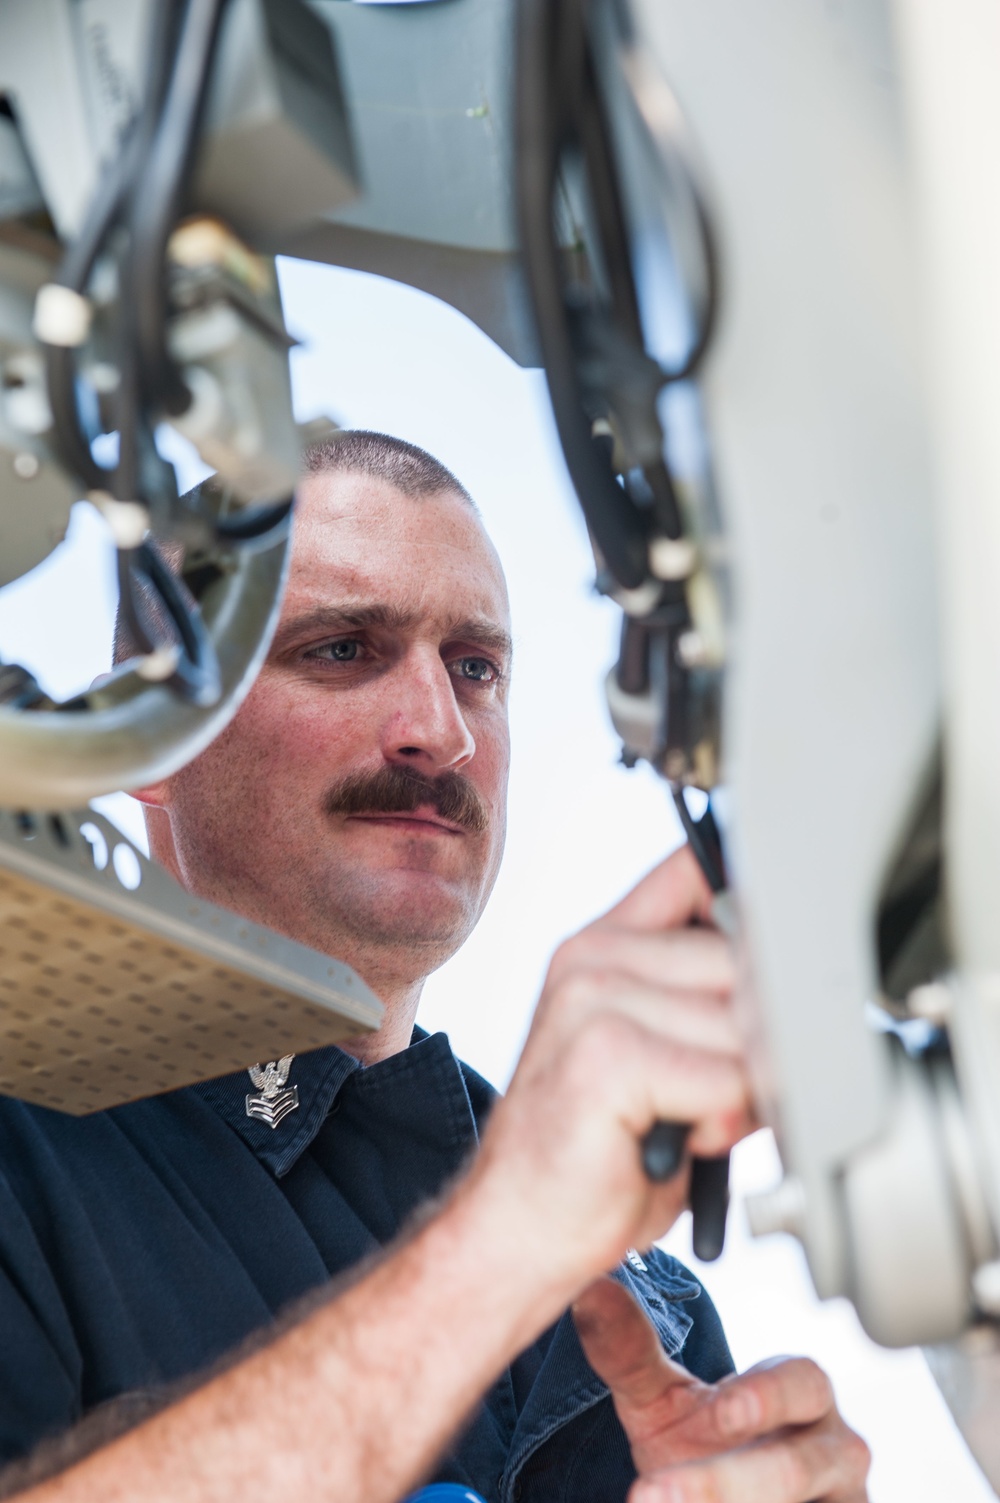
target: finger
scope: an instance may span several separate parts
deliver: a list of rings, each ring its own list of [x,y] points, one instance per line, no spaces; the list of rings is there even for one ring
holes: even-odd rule
[[[682,1464],[641,1478],[629,1493],[629,1503],[814,1503],[818,1498],[836,1503],[863,1492],[871,1457],[863,1441],[839,1421],[834,1425],[825,1422],[801,1431],[795,1431],[702,1461]]]
[[[748,1080],[742,1060],[684,1046],[660,1034],[658,1021],[650,1028],[626,1018],[609,1014],[593,1019],[578,1035],[581,1087],[585,1078],[592,1096],[598,1077],[598,1058],[605,1068],[601,1088],[613,1096],[618,1118],[629,1133],[640,1139],[657,1120],[693,1123],[688,1142],[690,1153],[711,1156],[722,1154],[754,1127]]]
[[[744,1056],[682,1043],[671,1033],[670,1011],[659,996],[648,1007],[640,998],[632,1009],[603,1006],[561,1018],[555,1012],[535,1022],[506,1097],[501,1119],[515,1121],[523,1103],[542,1100],[555,1125],[560,1119],[577,1122],[584,1137],[594,1135],[596,1152],[615,1120],[632,1136],[640,1139],[657,1120],[692,1123],[689,1152],[708,1156],[723,1153],[755,1126]]]
[[[675,1397],[675,1418],[686,1412],[706,1388],[685,1369],[665,1356],[655,1329],[630,1293],[611,1278],[601,1278],[584,1290],[572,1307],[573,1318],[584,1352],[591,1367],[610,1389],[620,1412],[645,1409],[668,1396]]]
[[[560,945],[553,956],[546,983],[547,990],[569,976],[583,971],[598,973],[610,970],[658,985],[667,985],[681,989],[702,990],[718,996],[729,996],[736,980],[734,956],[730,942],[715,931],[695,928],[672,930],[665,933],[643,933],[592,926]]]
[[[712,1390],[665,1355],[656,1332],[631,1295],[618,1283],[606,1278],[593,1283],[574,1303],[573,1316],[583,1350],[592,1368],[608,1385],[620,1423],[625,1431],[637,1469],[641,1472],[656,1470],[676,1458],[670,1443],[674,1431]]]
[[[689,1048],[663,1036],[655,1029],[633,1024],[632,1057],[629,1062],[632,1090],[626,1095],[626,1078],[621,1083],[621,1110],[625,1124],[640,1139],[657,1120],[693,1124],[687,1144],[690,1153],[712,1158],[727,1151],[756,1127],[744,1062],[728,1056]]]
[[[511,1180],[517,1182],[518,1217],[540,1227],[560,1226],[559,1241],[571,1266],[574,1293],[587,1285],[596,1273],[618,1264],[629,1246],[648,1246],[666,1233],[685,1206],[687,1173],[655,1185],[643,1171],[640,1142],[655,1120],[673,1120],[694,1124],[688,1142],[693,1153],[720,1155],[755,1127],[744,1066],[737,1058],[682,1048],[625,1017],[604,1012],[564,1038],[530,1040],[507,1093],[495,1109],[477,1155],[475,1178],[495,1181],[501,1204],[506,1204]],[[522,1167],[512,1174],[511,1162]]]
[[[538,1023],[538,1032],[544,1029],[550,1037],[556,1031],[571,1037],[592,1018],[606,1014],[628,1018],[662,1037],[685,1047],[742,1059],[745,1049],[729,1005],[720,1000],[694,992],[676,992],[637,981],[629,976],[610,973],[581,973],[567,979],[547,997],[544,1013]]]
[[[582,1127],[605,1136],[610,1115],[638,1139],[658,1120],[691,1123],[690,1153],[706,1155],[725,1152],[746,1131],[754,1130],[749,1083],[743,1056],[685,1044],[671,1034],[669,1012],[662,999],[633,997],[634,1007],[600,1007],[575,1019],[575,1026],[558,1029],[554,1020],[533,1032],[508,1093],[509,1108],[542,1079],[560,1079],[559,1111],[581,1111]]]
[[[653,931],[684,926],[695,920],[707,923],[711,920],[712,892],[695,858],[687,846],[683,846],[650,872],[616,905],[599,921],[598,925],[644,931]]]
[[[692,1460],[754,1441],[784,1427],[813,1425],[835,1412],[833,1389],[827,1376],[818,1365],[805,1357],[768,1360],[738,1377],[725,1378],[710,1391],[712,1400],[697,1407],[678,1424],[673,1439],[677,1460]]]

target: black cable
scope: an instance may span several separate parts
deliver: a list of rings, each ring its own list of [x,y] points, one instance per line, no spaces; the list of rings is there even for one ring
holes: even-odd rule
[[[931,861],[905,886],[883,901],[878,912],[876,931],[876,943],[880,973],[884,984],[891,975],[894,966],[921,923],[934,911],[941,898],[944,878],[943,863],[939,854],[935,854]]]
[[[705,305],[702,310],[698,331],[685,359],[673,370],[663,370],[664,385],[690,380],[697,372],[712,341],[717,323],[720,302],[719,289],[719,258],[711,219],[693,177],[688,173],[690,187],[700,234],[706,285]]]
[[[19,710],[33,707],[43,702],[46,696],[32,673],[21,664],[0,662],[0,705],[5,709]]]
[[[204,624],[200,609],[155,547],[146,542],[138,551],[138,566],[146,573],[159,599],[167,608],[180,637],[183,654],[176,671],[185,695],[199,704],[206,705],[217,702],[221,692],[221,675],[213,641]]]
[[[718,894],[726,889],[727,883],[721,842],[716,824],[709,806],[700,820],[694,819],[687,805],[682,786],[672,784],[670,790],[689,845],[713,893]]]
[[[83,295],[100,251],[117,217],[140,159],[138,135],[133,129],[116,159],[103,175],[81,231],[69,248],[54,279],[57,284]],[[111,474],[95,461],[81,424],[76,389],[76,352],[72,348],[43,344],[48,396],[53,418],[55,446],[64,465],[90,489],[101,489],[108,485]]]
[[[179,10],[171,1],[156,6],[150,48],[150,69],[144,92],[145,104],[140,117],[125,130],[117,155],[102,174],[80,230],[68,247],[53,281],[79,294],[84,295],[96,261],[120,218],[154,132],[156,119],[172,66],[173,44]],[[110,483],[110,473],[95,461],[81,423],[77,398],[75,350],[63,346],[43,345],[48,395],[52,412],[55,445],[64,465],[91,489],[103,489]]]
[[[179,648],[179,657],[173,673],[165,681],[184,698],[199,704],[214,704],[222,689],[216,650],[195,599],[185,590],[150,540],[133,549],[119,549],[117,559],[120,610],[124,627],[139,651],[146,656],[167,645]],[[119,382],[117,409],[120,454],[113,481],[117,498],[128,501],[145,496],[142,469],[156,450],[140,383],[140,360],[127,285],[129,262],[125,262],[120,289],[118,343]],[[145,182],[148,160],[160,132],[162,115],[175,80],[188,12],[172,0],[163,0],[156,12],[156,28],[151,47],[151,65],[142,115],[134,127],[130,146],[138,161],[126,175],[118,208],[127,211],[137,183]],[[159,642],[148,632],[138,606],[137,585],[143,579],[173,628],[176,642]]]
[[[187,408],[191,397],[168,351],[166,337],[168,291],[166,277],[166,246],[181,214],[211,72],[211,68],[226,0],[188,0],[178,41],[175,60],[156,133],[134,193],[130,216],[131,247],[126,267],[128,298],[133,320],[138,367],[146,402],[176,415]]]
[[[214,526],[216,537],[222,542],[262,542],[269,539],[273,533],[275,541],[290,519],[295,498],[290,498],[281,502],[247,509],[215,520]]]
[[[46,371],[56,445],[64,463],[90,489],[112,488],[120,501],[147,500],[152,467],[163,464],[156,454],[150,412],[161,406],[174,413],[184,410],[191,398],[167,348],[168,293],[166,259],[168,239],[181,214],[226,0],[162,0],[156,9],[143,109],[129,129],[116,159],[102,176],[81,229],[67,251],[54,280],[84,295],[96,262],[114,230],[123,223],[129,231],[128,249],[119,268],[117,420],[120,458],[113,473],[94,461],[77,402],[76,351],[65,347],[45,346]],[[119,595],[123,622],[140,652],[147,655],[166,644],[155,642],[141,617],[136,592],[140,579],[152,591],[175,632],[180,655],[170,683],[184,697],[206,705],[217,700],[220,690],[219,664],[195,598],[186,591],[151,543],[118,552]],[[274,542],[289,522],[290,499],[217,520],[216,536],[223,545]]]
[[[573,130],[578,138],[587,172],[587,182],[600,233],[599,251],[608,288],[609,304],[617,326],[637,349],[643,349],[643,332],[639,302],[632,274],[629,238],[624,207],[619,189],[607,117],[600,91],[588,36],[581,50],[581,77]]]
[[[694,171],[685,156],[678,150],[675,154],[676,168],[682,175],[693,206],[698,233],[705,284],[704,299],[694,336],[683,360],[674,368],[659,367],[662,384],[667,385],[691,379],[701,363],[714,335],[720,303],[720,265],[712,221]],[[606,111],[594,109],[589,118],[594,122],[605,121],[603,129],[592,132],[593,143],[588,154],[594,186],[599,188],[602,174],[594,171],[594,165],[604,154],[610,167],[611,192],[604,195],[604,223],[610,223],[612,214],[621,226],[617,236],[624,265],[630,266],[627,231],[614,177],[614,164]],[[618,318],[627,317],[629,329],[636,341],[642,346],[644,338],[638,302],[630,276],[630,293],[615,300]],[[630,10],[619,0],[604,0],[614,11],[616,25],[623,44],[636,46]],[[601,0],[578,0],[585,20]],[[588,60],[593,68],[598,42],[592,37]],[[593,72],[593,88],[596,96],[601,75],[596,67]]]
[[[517,47],[517,197],[521,243],[553,411],[568,467],[590,530],[609,570],[624,588],[635,588],[647,577],[647,529],[645,519],[595,453],[591,423],[581,401],[575,354],[568,323],[559,251],[553,232],[553,206],[564,127],[558,116],[560,81],[568,73],[570,48],[560,49],[563,38],[558,29],[559,11],[550,0],[520,0]]]
[[[706,260],[706,304],[691,348],[677,369],[665,371],[647,353],[632,268],[627,223],[618,188],[609,127],[599,89],[597,61],[585,25],[586,0],[519,0],[517,70],[517,200],[522,251],[552,406],[567,465],[591,533],[609,571],[627,589],[648,580],[648,541],[654,530],[674,539],[683,536],[680,512],[666,459],[656,403],[663,385],[691,376],[702,358],[712,335],[717,305],[717,265],[708,217],[691,181]],[[567,282],[552,220],[560,166],[573,153],[586,169],[607,295],[602,303]],[[729,1158],[695,1161],[690,1175],[696,1251],[704,1258],[718,1257],[724,1239]],[[616,480],[602,442],[593,442],[594,421],[615,412],[615,396],[628,410],[632,438],[644,451],[627,456],[641,474],[636,490],[649,494],[645,510]],[[644,1170],[653,1182],[662,1182],[681,1170],[690,1129],[686,1124],[662,1121],[654,1123],[640,1145]],[[695,823],[679,789],[673,789],[685,831],[713,892],[725,889],[725,869],[712,813]],[[651,625],[626,618],[617,678],[628,693],[649,692]]]
[[[152,640],[139,611],[134,587],[135,579],[133,568],[135,550],[120,548],[116,551],[116,573],[119,597],[118,610],[120,619],[119,624],[124,631],[133,647],[141,654],[146,655],[154,651],[157,644]]]
[[[587,0],[520,0],[518,21],[517,194],[522,248],[554,414],[568,467],[589,527],[609,569],[621,585],[632,589],[648,577],[647,550],[652,520],[657,531],[674,538],[682,536],[681,518],[669,471],[662,456],[663,436],[656,410],[656,397],[664,385],[692,376],[712,339],[718,304],[718,260],[709,218],[692,172],[681,162],[693,202],[704,258],[705,298],[693,343],[680,366],[664,370],[645,350],[640,308],[632,274],[627,222],[620,195],[608,116],[599,85],[598,58],[587,25]],[[573,154],[584,166],[599,238],[598,251],[608,295],[603,303],[566,283],[553,223],[553,208],[561,164]],[[614,410],[616,396],[648,435],[638,456],[657,502],[651,517],[640,511],[595,454],[591,431],[594,419]]]
[[[172,43],[137,132],[142,144],[142,169],[135,179],[127,215],[130,241],[122,269],[119,315],[119,385],[117,406],[119,457],[114,483],[118,499],[129,500],[147,495],[146,478],[158,467],[167,468],[156,453],[150,413],[162,404],[176,413],[186,407],[190,396],[167,351],[168,294],[166,260],[168,239],[181,212],[225,0],[188,0],[184,8],[167,2],[161,27],[173,33]],[[182,696],[202,705],[216,702],[222,687],[216,652],[197,605],[150,542],[119,556],[120,601],[124,621],[140,649],[148,653],[157,648],[143,624],[135,595],[137,581],[144,578],[176,632],[180,656],[168,683]]]
[[[142,654],[148,654],[165,646],[177,646],[180,651],[178,662],[168,682],[185,698],[199,705],[210,705],[217,701],[221,692],[221,674],[212,638],[206,628],[198,605],[152,543],[146,541],[133,550],[120,550],[118,556],[120,603],[123,624]],[[141,578],[147,581],[178,637],[175,643],[155,642],[147,630],[138,607],[136,585]]]
[[[643,623],[623,613],[618,662],[615,671],[615,676],[620,689],[625,693],[636,696],[645,694],[649,690],[650,678],[650,628]]]
[[[95,462],[81,423],[77,400],[75,351],[64,347],[45,346],[47,381],[57,447],[65,465],[91,489],[112,487],[121,501],[143,496],[142,470],[152,462],[155,446],[146,411],[161,400],[171,410],[184,410],[189,395],[166,347],[167,290],[165,269],[166,245],[180,212],[194,150],[225,0],[190,0],[186,7],[167,0],[157,7],[144,109],[130,129],[117,158],[102,177],[82,229],[69,248],[55,281],[83,294],[97,258],[132,195],[131,221],[132,247],[124,269],[120,328],[118,409],[119,457],[114,473]],[[284,501],[219,521],[216,534],[222,542],[261,541],[287,520],[291,503]]]

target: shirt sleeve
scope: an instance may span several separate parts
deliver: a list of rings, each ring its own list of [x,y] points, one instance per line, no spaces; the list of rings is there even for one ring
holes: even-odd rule
[[[682,1364],[693,1374],[704,1382],[713,1383],[735,1371],[735,1366],[718,1312],[705,1287],[700,1285],[700,1292],[686,1307],[694,1322],[678,1357]]]
[[[45,1439],[80,1420],[80,1356],[62,1300],[32,1226],[4,1174],[0,1170],[0,1465],[23,1457]]]
[[[712,1383],[736,1371],[719,1314],[708,1292],[688,1267],[655,1246],[644,1255],[649,1263],[651,1272],[668,1292],[668,1298],[683,1300],[682,1309],[692,1324],[676,1357],[691,1373],[703,1381]]]

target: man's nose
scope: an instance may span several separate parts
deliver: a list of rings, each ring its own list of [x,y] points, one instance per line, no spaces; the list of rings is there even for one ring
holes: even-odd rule
[[[387,761],[416,767],[428,774],[457,770],[469,762],[475,753],[476,745],[456,698],[452,675],[436,653],[410,656],[400,665],[391,688],[391,707],[384,726],[382,750]]]

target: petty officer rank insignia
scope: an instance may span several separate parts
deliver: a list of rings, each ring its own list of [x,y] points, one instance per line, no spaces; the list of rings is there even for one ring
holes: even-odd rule
[[[246,1116],[266,1122],[273,1131],[292,1112],[299,1108],[298,1088],[294,1085],[288,1087],[287,1082],[294,1054],[289,1054],[277,1061],[270,1062],[262,1067],[258,1064],[250,1067],[248,1073],[259,1094],[246,1094]]]

